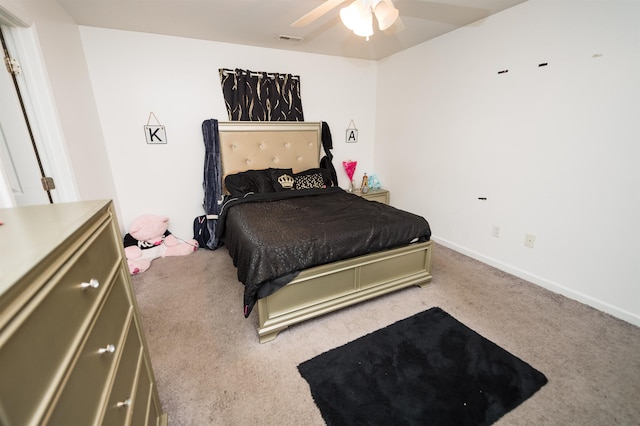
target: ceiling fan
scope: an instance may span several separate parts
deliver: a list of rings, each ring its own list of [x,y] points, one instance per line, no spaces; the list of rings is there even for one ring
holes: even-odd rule
[[[395,23],[398,30],[404,28],[399,16],[399,11],[396,9],[391,0],[354,0],[351,4],[340,9],[340,17],[344,25],[357,35],[368,38],[373,34],[373,17],[375,16],[378,23],[378,28],[383,31],[388,29]],[[346,1],[347,0],[326,0],[326,1],[303,16],[291,24],[292,27],[303,27],[310,24]]]
[[[340,8],[340,17],[345,26],[356,34],[367,38],[373,34],[373,16],[378,21],[378,28],[388,34],[393,34],[402,31],[405,27],[397,9],[391,0],[349,0],[351,2],[348,6]],[[457,26],[465,25],[490,15],[487,9],[475,7],[458,5],[446,2],[423,0],[392,0],[399,4],[403,16],[407,16],[441,22],[445,24]],[[347,0],[325,0],[324,2],[291,24],[292,27],[305,27],[347,1]],[[525,0],[514,0],[516,4]]]

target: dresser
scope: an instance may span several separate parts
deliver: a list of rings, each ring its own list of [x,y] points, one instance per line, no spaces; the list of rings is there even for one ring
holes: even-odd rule
[[[84,202],[0,209],[0,287],[0,425],[24,425],[39,424],[62,425],[162,425],[168,422],[162,410],[124,255],[122,239],[111,201],[90,201]]]

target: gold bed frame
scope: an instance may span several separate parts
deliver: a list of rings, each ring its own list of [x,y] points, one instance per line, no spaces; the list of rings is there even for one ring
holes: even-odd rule
[[[268,297],[259,299],[257,305],[259,320],[258,336],[261,344],[275,339],[279,332],[294,324],[350,306],[372,298],[414,285],[425,286],[432,280],[431,265],[432,240],[374,253],[315,267],[302,271],[295,279]],[[321,122],[219,122],[219,133],[223,180],[226,175],[252,169],[279,168],[292,168],[294,173],[319,166],[321,142]]]

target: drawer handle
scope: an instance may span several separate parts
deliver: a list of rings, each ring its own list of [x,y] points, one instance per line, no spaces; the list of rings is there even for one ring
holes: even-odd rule
[[[110,344],[103,348],[99,348],[98,351],[99,354],[109,353],[113,353],[115,350],[115,346],[112,344]]]
[[[116,403],[116,407],[120,408],[123,407],[127,407],[131,405],[131,398],[128,398],[123,401],[119,402]]]
[[[95,289],[99,287],[100,284],[98,280],[94,278],[92,278],[88,283],[86,282],[81,283],[81,288],[91,288]]]

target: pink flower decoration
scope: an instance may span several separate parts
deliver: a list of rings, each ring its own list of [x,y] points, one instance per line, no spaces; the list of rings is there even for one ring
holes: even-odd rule
[[[357,165],[357,161],[343,161],[343,166],[347,175],[348,176],[350,180],[352,180],[355,173],[355,170]]]

